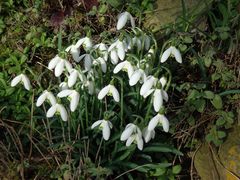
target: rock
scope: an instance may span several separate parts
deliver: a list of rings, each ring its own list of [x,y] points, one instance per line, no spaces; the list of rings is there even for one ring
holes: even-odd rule
[[[200,147],[195,156],[194,161],[194,165],[198,173],[202,180],[213,180],[217,179],[222,180],[238,180],[240,177],[240,126],[235,126],[229,134],[225,142],[219,147],[218,151],[218,153],[216,148],[212,147],[206,143],[205,143]]]
[[[202,13],[207,9],[208,9],[211,4],[214,1],[212,0],[205,1],[199,0],[157,0],[156,4],[155,9],[153,12],[148,14],[144,22],[144,27],[145,27],[152,30],[152,32],[157,32],[167,24],[170,23],[175,22],[180,16],[181,15],[185,14],[186,19],[191,22],[196,20],[196,16],[201,17],[201,13]],[[182,2],[183,2],[184,2],[184,8]]]

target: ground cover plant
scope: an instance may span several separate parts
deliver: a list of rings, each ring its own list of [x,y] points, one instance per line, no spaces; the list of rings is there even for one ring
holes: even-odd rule
[[[238,0],[218,2],[204,12],[203,29],[187,19],[199,19],[184,11],[174,24],[168,24],[156,34],[152,34],[151,29],[142,28],[144,17],[142,12],[149,13],[154,7],[153,1],[65,1],[12,1],[0,2],[1,17],[0,22],[1,45],[0,56],[1,61],[0,86],[0,125],[1,137],[0,158],[1,162],[0,171],[7,169],[7,174],[0,173],[1,178],[16,179],[155,179],[198,178],[190,165],[193,157],[188,155],[197,148],[200,143],[206,141],[216,147],[220,146],[228,136],[228,131],[234,126],[239,109],[239,29]]]

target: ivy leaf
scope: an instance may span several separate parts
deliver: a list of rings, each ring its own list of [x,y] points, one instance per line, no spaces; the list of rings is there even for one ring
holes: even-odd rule
[[[180,165],[177,165],[173,166],[172,170],[173,174],[179,174],[180,173],[182,169]]]
[[[204,97],[207,99],[213,99],[214,97],[214,93],[211,91],[204,91],[203,96]]]

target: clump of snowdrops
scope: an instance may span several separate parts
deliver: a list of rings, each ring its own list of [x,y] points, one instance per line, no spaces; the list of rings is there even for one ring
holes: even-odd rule
[[[93,42],[91,37],[87,36],[82,38],[59,53],[49,61],[48,68],[58,79],[62,81],[59,85],[60,92],[52,92],[48,89],[43,91],[36,101],[37,108],[47,102],[49,106],[46,114],[47,118],[58,116],[64,121],[73,121],[71,114],[78,110],[81,114],[81,106],[79,105],[81,94],[87,94],[87,97],[97,97],[98,104],[101,104],[100,108],[104,112],[99,114],[99,119],[90,119],[91,129],[97,129],[102,133],[103,139],[107,141],[111,138],[111,132],[115,124],[111,121],[114,115],[120,122],[116,128],[122,131],[120,138],[121,141],[126,141],[126,147],[132,144],[136,144],[139,150],[143,150],[144,140],[146,144],[155,137],[155,129],[161,126],[164,132],[169,132],[169,122],[165,114],[165,104],[169,100],[167,92],[171,82],[171,72],[162,64],[169,59],[175,59],[178,63],[182,63],[182,58],[179,50],[175,48],[174,44],[168,44],[161,56],[157,56],[159,49],[153,35],[145,33],[139,28],[135,26],[134,18],[127,11],[118,16],[117,29],[118,35],[114,39],[101,42]],[[135,115],[124,120],[124,114],[131,99],[130,94],[137,95],[136,109],[141,104],[148,102],[147,108],[142,108],[147,111],[143,113],[145,117]],[[23,73],[15,77],[11,82],[11,86],[15,86],[21,82],[27,90],[31,90],[31,84],[27,76]],[[113,107],[111,113],[109,113],[108,107]],[[126,28],[128,24],[131,24],[131,28]],[[92,110],[100,113],[98,109]],[[64,97],[69,101],[63,101]]]

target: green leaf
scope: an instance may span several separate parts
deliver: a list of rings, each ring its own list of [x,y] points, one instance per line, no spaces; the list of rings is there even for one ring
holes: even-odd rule
[[[225,124],[226,120],[222,117],[221,117],[217,119],[216,124],[217,126],[221,126]]]
[[[182,169],[181,165],[177,165],[173,166],[172,170],[173,174],[179,174],[180,173]]]
[[[190,93],[188,97],[187,98],[188,100],[195,99],[200,97],[200,95],[199,91],[198,91],[194,89],[190,92]]]
[[[205,56],[204,61],[205,66],[209,68],[210,67],[212,63],[212,59],[210,57],[206,57]]]
[[[167,153],[165,152],[173,153],[177,155],[183,155],[182,152],[181,152],[178,150],[172,147],[170,147],[166,145],[162,145],[158,146],[151,146],[144,148],[143,152],[163,152]]]
[[[217,131],[217,134],[219,138],[223,138],[226,137],[226,133],[223,131]]]
[[[213,106],[217,109],[221,109],[223,107],[222,100],[222,98],[218,95],[216,93],[212,101],[211,102]]]
[[[197,111],[201,113],[204,111],[206,105],[206,101],[203,99],[197,99],[194,103]]]
[[[213,99],[214,97],[214,93],[211,91],[204,91],[204,93],[203,97],[205,97],[207,99]]]

